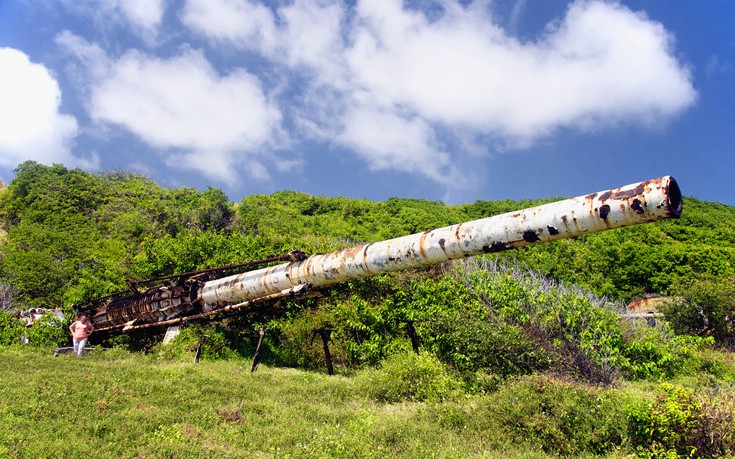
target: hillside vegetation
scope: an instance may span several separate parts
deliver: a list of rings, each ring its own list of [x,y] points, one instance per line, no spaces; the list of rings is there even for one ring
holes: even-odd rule
[[[153,416],[160,426],[145,424],[147,435],[168,426],[158,437],[117,438],[117,432],[137,418],[135,406],[157,405],[139,386],[139,379],[164,378],[163,392],[182,382],[207,387],[209,376],[190,363],[203,336],[202,362],[233,377],[235,363],[252,357],[260,327],[268,328],[262,356],[264,378],[301,381],[325,370],[325,355],[316,331],[329,329],[331,357],[340,377],[323,383],[340,393],[338,400],[320,402],[344,411],[344,418],[325,420],[330,439],[340,433],[347,439],[324,446],[330,457],[374,456],[425,457],[434,449],[442,457],[493,457],[512,450],[523,456],[545,455],[634,454],[643,457],[724,457],[735,453],[735,434],[722,434],[715,443],[712,432],[735,432],[735,366],[731,352],[735,345],[735,207],[685,198],[682,218],[623,229],[336,285],[323,298],[281,304],[189,325],[170,346],[160,345],[161,331],[93,334],[93,343],[121,350],[90,362],[90,378],[106,380],[104,365],[142,365],[144,374],[101,385],[91,398],[107,400],[99,390],[114,390],[102,411],[113,419],[94,436],[95,441],[131,443],[110,457],[171,456],[168,438],[184,451],[205,450],[223,442],[264,454],[318,457],[313,441],[327,439],[306,434],[310,421],[261,450],[241,436],[254,434],[241,397],[222,391],[201,412],[184,409],[199,396],[195,392],[177,392],[185,403],[171,413]],[[141,175],[119,172],[97,174],[28,162],[17,167],[15,178],[0,196],[0,312],[0,360],[31,375],[40,356],[16,348],[21,333],[36,347],[67,345],[66,325],[48,317],[46,326],[21,327],[17,312],[32,307],[63,308],[70,318],[72,304],[126,289],[126,281],[266,258],[298,249],[308,253],[321,253],[419,232],[553,201],[481,201],[456,207],[425,200],[391,198],[384,202],[312,196],[291,191],[249,196],[234,204],[220,190],[164,189]],[[624,302],[650,293],[673,297],[656,326],[622,317]],[[62,400],[72,389],[65,382],[46,387],[35,376],[32,383],[3,382],[2,394],[23,390]],[[12,395],[0,409],[15,416],[18,429],[35,424]],[[447,437],[413,453],[411,438],[433,429]],[[58,360],[48,360],[48,378],[68,379]],[[21,450],[8,432],[0,447],[16,453]],[[477,447],[449,449],[450,442],[477,443]],[[588,423],[596,423],[600,437],[586,435]],[[415,356],[409,334],[413,331],[421,349]],[[311,372],[282,373],[275,367],[290,367]],[[376,426],[384,421],[398,429],[387,433]],[[51,421],[45,426],[48,436],[60,428]],[[209,416],[218,422],[211,430],[203,427]],[[98,424],[90,419],[74,418],[78,425]],[[239,456],[225,448],[212,455]],[[50,407],[40,407],[38,423]],[[129,351],[144,351],[146,356],[130,356]],[[41,451],[28,457],[53,456]],[[271,427],[288,431],[288,423]],[[405,421],[418,423],[415,431]]]
[[[617,390],[607,390],[544,376],[520,377],[485,395],[467,395],[456,390],[456,383],[432,358],[415,356],[389,362],[383,371],[362,370],[353,375],[329,377],[318,373],[264,367],[251,374],[245,361],[162,362],[148,356],[113,351],[88,355],[82,362],[71,356],[52,357],[50,353],[0,349],[0,375],[17,374],[17,378],[0,377],[0,457],[22,458],[88,457],[93,458],[250,458],[261,457],[322,458],[551,458],[560,456],[622,458],[638,452],[641,457],[663,456],[661,447],[652,454],[647,453],[654,441],[673,443],[686,458],[692,446],[699,448],[694,457],[722,455],[723,445],[732,444],[732,424],[722,423],[735,407],[735,397],[702,393],[669,384],[629,384]],[[423,386],[427,400],[387,400],[375,384],[382,383],[399,395],[410,384]],[[716,442],[708,442],[708,433],[716,434]],[[666,457],[676,457],[676,449],[672,448]]]

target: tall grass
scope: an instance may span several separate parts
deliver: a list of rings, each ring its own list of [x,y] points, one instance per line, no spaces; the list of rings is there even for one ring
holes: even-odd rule
[[[382,404],[357,389],[352,378],[261,366],[256,373],[250,373],[248,362],[225,361],[193,363],[159,362],[149,357],[112,351],[83,357],[65,356],[53,357],[49,352],[0,349],[0,457],[37,458],[74,458],[304,457],[402,457],[406,458],[451,457],[546,457],[542,452],[517,447],[497,436],[442,423],[435,404],[415,403]]]
[[[250,362],[240,360],[189,362],[157,360],[155,356],[134,354],[116,350],[78,357],[25,348],[0,348],[0,457],[19,458],[220,458],[280,457],[301,458],[480,458],[609,457],[653,457],[639,434],[652,425],[661,439],[670,433],[660,419],[667,414],[669,400],[659,396],[656,387],[635,386],[635,390],[605,389],[542,375],[525,376],[503,382],[495,391],[482,395],[469,395],[458,389],[457,381],[434,357],[409,355],[387,361],[381,370],[364,370],[351,375],[328,376],[318,373],[261,366],[257,372],[250,374]],[[720,380],[721,390],[731,395],[696,405],[700,411],[698,436],[705,428],[727,433],[735,428],[735,423],[727,410],[732,409],[732,391]],[[729,439],[719,450],[732,452]],[[692,440],[705,441],[705,435]]]

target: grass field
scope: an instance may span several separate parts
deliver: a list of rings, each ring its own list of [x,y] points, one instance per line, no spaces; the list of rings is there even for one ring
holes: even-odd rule
[[[553,382],[553,390],[535,391],[539,378],[508,385],[488,395],[457,394],[446,399],[427,402],[380,403],[363,389],[368,377],[363,374],[331,377],[317,373],[261,366],[256,373],[249,372],[249,361],[159,362],[154,357],[115,351],[93,353],[81,358],[70,355],[52,356],[52,352],[27,349],[0,349],[0,457],[55,458],[188,458],[192,457],[425,458],[433,457],[450,458],[544,458],[560,451],[573,456],[588,457],[598,449],[609,457],[626,457],[624,406],[649,392],[646,383],[627,391],[576,387],[573,383]]]

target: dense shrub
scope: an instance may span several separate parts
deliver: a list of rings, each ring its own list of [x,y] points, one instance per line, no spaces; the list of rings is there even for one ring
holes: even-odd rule
[[[389,356],[381,364],[379,369],[370,369],[364,370],[357,375],[357,385],[364,393],[380,402],[395,403],[406,401],[440,401],[452,396],[459,387],[459,383],[436,357],[430,354],[403,353]]]
[[[479,408],[484,415],[501,424],[502,428],[509,433],[514,443],[528,443],[549,453],[562,455],[603,454],[619,446],[625,437],[625,395],[616,391],[604,390],[544,376],[529,376],[512,381],[483,399]]]
[[[186,229],[174,235],[151,235],[143,239],[140,245],[140,253],[134,258],[136,269],[144,277],[152,277],[180,272],[184,272],[252,261],[259,260],[286,253],[292,249],[274,241],[265,238],[230,234],[222,232],[203,232],[197,229]]]
[[[628,415],[628,427],[631,444],[636,448],[640,457],[682,457],[709,458],[732,457],[735,453],[735,392],[728,391],[705,394],[698,394],[693,390],[663,382],[653,402],[642,401],[632,407]]]
[[[168,360],[195,361],[196,353],[199,348],[199,358],[203,360],[212,360],[233,358],[237,358],[238,354],[231,347],[222,330],[215,326],[188,325],[180,330],[179,334],[171,341],[165,345],[162,341],[156,345],[153,351],[161,360]]]
[[[24,334],[24,325],[16,316],[5,311],[0,311],[0,345],[7,346],[20,343],[21,336]]]
[[[616,359],[616,363],[627,379],[658,379],[664,377],[669,378],[687,371],[687,367],[694,364],[698,356],[699,351],[714,343],[713,338],[706,339],[690,336],[675,336],[664,323],[655,328],[633,324],[627,324],[625,344],[621,347],[621,355]]]
[[[4,311],[0,311],[0,345],[6,345],[21,344],[21,338],[24,336],[28,346],[37,347],[59,347],[68,346],[71,340],[68,328],[70,322],[67,320],[62,320],[51,313],[45,314],[36,320],[32,326],[28,327],[15,315]]]
[[[693,280],[682,285],[678,289],[681,299],[666,305],[664,309],[665,317],[677,333],[707,337],[712,337],[719,344],[735,350],[735,276],[720,278],[708,277],[703,279]]]
[[[344,340],[335,330],[333,326],[334,318],[331,312],[325,309],[305,309],[291,318],[272,322],[269,328],[272,333],[277,333],[279,337],[275,356],[277,363],[284,365],[319,370],[323,370],[326,365],[326,356],[320,330],[325,331],[329,337],[328,346],[333,366],[344,366],[347,362],[347,353]]]
[[[461,274],[464,282],[478,300],[495,319],[521,328],[538,353],[546,352],[547,368],[537,367],[532,370],[550,369],[592,382],[608,384],[614,381],[618,372],[613,360],[619,355],[623,340],[619,317],[616,313],[618,305],[578,290],[561,285],[533,272],[518,267],[484,261],[466,261],[465,269]]]
[[[523,328],[497,320],[490,315],[483,317],[474,317],[469,314],[461,313],[457,314],[443,314],[435,317],[429,325],[424,326],[424,334],[428,331],[435,336],[430,340],[433,344],[432,349],[442,361],[449,363],[469,379],[478,371],[486,371],[504,377],[525,374],[545,370],[552,366],[554,357],[528,335]]]
[[[665,323],[653,328],[643,321],[628,321],[621,318],[622,305],[587,293],[579,289],[557,284],[536,273],[494,263],[466,262],[470,269],[465,270],[464,281],[470,290],[485,305],[495,318],[523,328],[526,336],[549,355],[550,369],[589,382],[607,384],[613,383],[619,375],[632,379],[671,377],[687,372],[690,365],[694,364],[699,352],[714,343],[713,338],[676,336]]]
[[[34,322],[33,326],[25,328],[25,335],[27,336],[29,345],[39,347],[63,347],[71,345],[71,337],[68,328],[71,322],[67,319],[63,320],[48,312]]]
[[[344,338],[347,355],[347,361],[350,366],[355,367],[366,364],[375,365],[387,355],[411,349],[410,343],[401,337],[407,337],[404,331],[405,325],[400,308],[396,308],[392,296],[392,285],[382,277],[357,283],[352,283],[347,288],[343,288],[330,305],[333,312],[333,325],[338,331],[338,335]]]
[[[494,313],[473,295],[474,284],[463,283],[461,276],[462,269],[458,268],[454,273],[434,278],[410,281],[407,291],[397,293],[397,307],[403,310],[403,315],[416,321],[416,328],[421,346],[433,353],[443,362],[453,367],[469,382],[475,379],[474,373],[478,371],[501,376],[524,374],[548,368],[550,364],[550,355],[532,339],[521,325],[508,322]]]

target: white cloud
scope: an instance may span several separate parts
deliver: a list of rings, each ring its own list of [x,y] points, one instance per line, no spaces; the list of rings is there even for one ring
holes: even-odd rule
[[[268,6],[253,0],[187,0],[180,15],[183,23],[194,32],[210,39],[219,45],[257,52],[273,60],[293,66],[316,68],[323,72],[342,62],[345,48],[342,36],[342,22],[345,18],[346,7],[340,2],[333,0],[301,0],[282,6],[274,11]],[[331,71],[326,75],[313,75],[321,79],[337,76]]]
[[[268,6],[248,0],[187,0],[181,15],[182,22],[194,31],[220,42],[237,45],[242,49],[256,50],[268,54],[273,52],[278,39],[274,16]]]
[[[278,9],[279,17],[283,23],[282,30],[279,35],[280,47],[290,66],[303,66],[313,69],[318,69],[318,73],[312,76],[319,81],[326,81],[333,85],[339,85],[341,79],[345,78],[343,56],[346,50],[346,46],[341,35],[345,9],[340,3],[327,3],[310,0],[304,0]]]
[[[71,64],[67,64],[67,70],[74,78],[76,84],[87,89],[86,87],[89,83],[105,76],[112,64],[105,51],[98,45],[91,43],[67,30],[64,30],[55,37],[55,43],[67,52],[73,55],[82,64],[81,68]]]
[[[13,167],[26,160],[34,160],[45,164],[64,163],[68,165],[84,167],[94,167],[97,159],[85,160],[72,155],[70,147],[79,130],[75,117],[60,112],[61,92],[58,84],[45,66],[31,62],[28,56],[21,51],[10,48],[0,48],[0,166]]]
[[[154,33],[160,24],[162,19],[165,7],[165,0],[118,0],[114,2],[116,7],[120,9],[126,18],[133,24],[145,33]]]
[[[351,146],[366,160],[373,169],[380,170],[391,169],[414,173],[419,172],[438,182],[445,182],[449,175],[455,175],[455,170],[451,167],[449,155],[434,148],[435,141],[432,129],[425,121],[419,118],[405,118],[390,112],[383,112],[364,107],[345,113],[344,119],[345,124],[343,131],[339,134],[338,141]]]
[[[95,47],[66,34],[60,38],[59,43],[77,47],[76,52],[84,60],[94,55],[108,65],[106,73],[98,73],[103,66],[91,63],[93,79],[90,83],[89,106],[90,117],[98,121],[121,126],[161,151],[172,166],[199,171],[207,176],[233,184],[237,177],[237,170],[244,170],[255,178],[267,178],[267,171],[258,161],[257,156],[269,157],[263,152],[276,145],[280,134],[280,112],[266,97],[257,78],[244,70],[236,70],[227,75],[219,75],[200,52],[188,49],[169,59],[162,59],[137,51],[129,51],[116,60],[98,56]]]
[[[582,1],[572,5],[563,21],[535,43],[518,42],[487,21],[460,9],[453,9],[432,24],[421,13],[401,10],[397,4],[384,2],[360,2],[361,26],[354,31],[355,44],[348,55],[355,79],[385,105],[407,107],[431,122],[454,126],[470,126],[478,132],[509,139],[532,140],[561,127],[588,127],[620,122],[635,122],[674,115],[693,103],[695,96],[688,73],[670,53],[670,38],[662,26],[615,4]]]
[[[519,23],[523,15],[527,5],[527,0],[516,0],[516,1],[511,11],[510,16],[508,23],[508,29],[512,34],[516,33],[518,29]]]
[[[291,110],[299,125],[321,138],[354,150],[374,170],[394,169],[412,173],[420,173],[440,182],[446,181],[448,170],[453,176],[455,172],[448,164],[449,156],[437,148],[432,128],[421,118],[396,113],[389,107],[377,107],[368,100],[361,101],[355,78],[347,62],[348,49],[342,35],[346,9],[340,2],[308,0],[295,2],[272,11],[268,7],[246,0],[189,0],[182,15],[183,22],[196,32],[210,38],[216,43],[257,52],[278,64],[307,76],[309,82],[298,102],[305,105],[292,106]]]
[[[444,184],[458,173],[450,165],[464,153],[457,147],[473,137],[491,141],[489,151],[502,147],[524,148],[559,129],[598,130],[622,124],[647,125],[664,122],[693,104],[697,98],[688,69],[678,61],[672,48],[673,38],[662,25],[613,1],[581,0],[571,3],[564,17],[551,24],[537,40],[522,42],[494,22],[488,2],[475,2],[466,7],[451,0],[431,4],[431,13],[406,8],[401,0],[359,1],[353,8],[331,0],[302,0],[276,9],[248,0],[188,0],[182,17],[185,24],[197,33],[210,38],[214,46],[231,46],[257,53],[283,68],[282,75],[293,75],[292,84],[299,79],[301,99],[289,112],[300,124],[322,138],[353,150],[375,169],[391,168],[418,173]],[[514,22],[528,5],[520,0],[514,10]],[[455,133],[454,139],[441,136],[442,141],[456,144],[439,147],[440,133]]]
[[[166,6],[166,0],[100,0],[93,2],[80,2],[76,0],[62,0],[62,3],[67,10],[75,14],[92,18],[96,28],[104,31],[121,25],[129,28],[149,45],[154,44],[158,36],[158,32],[162,21]]]
[[[359,0],[354,6],[338,0],[297,0],[276,6],[256,0],[186,0],[177,15],[186,28],[178,37],[180,50],[164,58],[132,49],[118,56],[71,33],[58,34],[57,43],[76,54],[89,72],[81,85],[87,89],[89,114],[95,121],[122,126],[161,152],[169,163],[233,183],[239,170],[258,180],[269,178],[268,166],[280,170],[301,164],[301,158],[279,159],[274,151],[285,145],[281,127],[282,118],[299,129],[292,139],[315,138],[362,158],[373,170],[393,169],[422,175],[440,184],[458,183],[460,164],[477,163],[478,155],[503,149],[523,149],[561,129],[596,131],[623,125],[649,126],[664,123],[692,105],[697,97],[688,68],[676,57],[672,35],[660,24],[611,0],[576,0],[535,39],[522,41],[513,35],[522,15],[530,14],[530,2],[516,1],[506,30],[492,17],[492,1],[478,1],[465,5],[453,0],[441,0],[410,7],[400,0]],[[150,42],[160,27],[167,2],[103,0],[96,16],[115,16]],[[210,50],[228,66],[247,65],[225,73],[215,69],[202,52],[189,49],[187,32],[209,39]],[[88,12],[89,6],[68,6]]]

